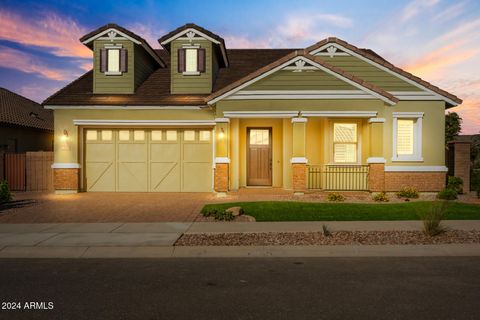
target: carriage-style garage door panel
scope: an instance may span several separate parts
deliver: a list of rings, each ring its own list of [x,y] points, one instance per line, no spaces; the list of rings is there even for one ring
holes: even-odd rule
[[[117,130],[105,129],[85,129],[85,180],[86,190],[92,192],[208,192],[212,190],[212,139],[211,130],[191,129],[121,129]]]

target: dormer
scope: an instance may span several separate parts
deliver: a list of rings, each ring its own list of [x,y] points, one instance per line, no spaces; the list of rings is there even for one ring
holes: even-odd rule
[[[211,93],[217,75],[220,68],[228,67],[228,59],[224,41],[221,37],[205,29],[194,24],[190,23],[178,28],[159,39],[159,43],[170,53],[171,65],[171,94],[207,94]]]
[[[88,47],[93,50],[93,93],[98,94],[132,94],[145,79],[155,70],[160,67],[164,68],[166,65],[144,39],[122,27],[115,24],[108,24],[82,37],[80,41]]]

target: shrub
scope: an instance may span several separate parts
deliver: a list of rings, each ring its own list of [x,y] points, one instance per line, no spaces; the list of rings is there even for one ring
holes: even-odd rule
[[[445,217],[445,213],[449,204],[445,201],[434,201],[428,211],[422,218],[423,222],[423,230],[426,235],[431,236],[435,236],[440,234],[446,231],[446,228],[442,225],[442,221]]]
[[[342,194],[333,192],[334,193],[329,193],[327,196],[328,201],[341,202],[345,200],[345,198]]]
[[[389,202],[389,199],[387,195],[383,190],[382,192],[374,194],[372,198],[374,201],[379,202]]]
[[[417,190],[413,187],[403,187],[401,190],[396,193],[397,197],[402,198],[410,199],[413,198],[418,198],[419,196],[419,194]]]
[[[463,181],[460,177],[450,176],[448,178],[447,187],[448,189],[452,189],[456,191],[457,193],[462,194],[463,192]]]
[[[457,199],[457,196],[458,194],[456,190],[447,187],[442,190],[437,194],[437,198],[439,199],[446,200],[453,200]]]
[[[6,203],[12,200],[12,196],[9,189],[8,182],[5,180],[1,181],[0,182],[0,204]]]
[[[326,237],[331,237],[332,235],[331,231],[328,229],[327,225],[323,224],[322,227],[323,231],[323,235]]]

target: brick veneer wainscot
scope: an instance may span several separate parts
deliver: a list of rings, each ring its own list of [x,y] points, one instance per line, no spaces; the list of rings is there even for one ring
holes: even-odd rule
[[[79,182],[79,169],[75,168],[62,169],[56,168],[54,171],[54,190],[78,190]]]
[[[296,163],[297,164],[292,164],[292,171],[293,177],[292,182],[293,190],[296,191],[302,192],[306,190],[307,168],[306,164],[302,164]]]
[[[221,163],[223,164],[216,164],[214,178],[214,187],[215,191],[220,192],[226,192],[228,191],[229,183],[229,164]]]

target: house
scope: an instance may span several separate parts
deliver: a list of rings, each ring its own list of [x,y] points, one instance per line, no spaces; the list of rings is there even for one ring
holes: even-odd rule
[[[93,50],[93,69],[44,101],[45,108],[54,109],[55,125],[55,187],[58,192],[210,192],[225,192],[245,187],[270,187],[287,189],[300,193],[308,189],[394,191],[408,185],[423,191],[438,191],[444,187],[446,173],[444,147],[444,110],[462,103],[459,98],[393,65],[371,50],[358,48],[338,38],[327,38],[305,49],[228,49],[224,40],[220,36],[194,24],[186,24],[161,37],[159,41],[163,49],[155,50],[141,37],[115,24],[108,24],[82,37],[79,41]]]

